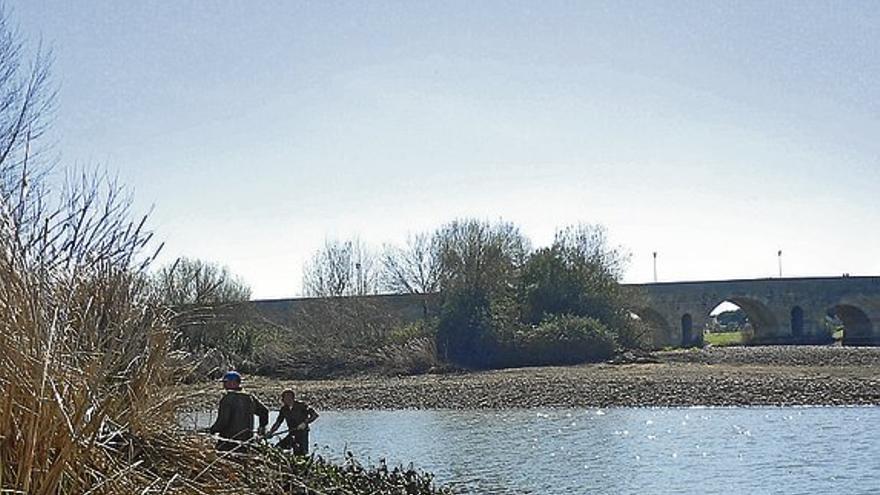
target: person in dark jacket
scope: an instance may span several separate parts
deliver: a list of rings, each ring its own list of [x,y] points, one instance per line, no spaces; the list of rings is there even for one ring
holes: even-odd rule
[[[209,429],[210,433],[217,434],[222,438],[217,445],[217,449],[223,451],[242,451],[247,449],[245,443],[253,437],[253,416],[259,417],[259,426],[258,433],[262,436],[268,423],[269,415],[268,409],[255,397],[241,390],[241,377],[238,372],[230,371],[223,376],[223,385],[226,393],[219,403],[218,415],[214,423]]]
[[[284,420],[288,428],[288,434],[276,445],[281,449],[293,449],[294,455],[308,455],[309,441],[309,424],[315,421],[320,416],[314,409],[303,402],[295,400],[295,394],[293,390],[287,389],[282,392],[281,397],[283,405],[279,411],[277,419],[269,431],[267,436],[272,436]]]

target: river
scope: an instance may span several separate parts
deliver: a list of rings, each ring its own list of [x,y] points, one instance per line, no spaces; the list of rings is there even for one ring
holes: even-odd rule
[[[496,494],[719,494],[880,494],[880,407],[801,407],[797,408],[636,408],[588,409],[324,411],[311,430],[312,451],[337,460],[349,450],[366,463],[385,458],[389,465],[413,462],[415,467],[433,472],[437,481],[462,492]],[[203,415],[197,421],[203,424],[210,419]]]

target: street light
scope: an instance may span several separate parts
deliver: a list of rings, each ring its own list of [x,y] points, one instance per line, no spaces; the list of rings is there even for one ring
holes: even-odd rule
[[[658,279],[657,278],[657,253],[655,250],[653,253],[653,267],[654,283],[657,283]]]
[[[779,277],[782,278],[782,249],[778,250],[778,261]]]

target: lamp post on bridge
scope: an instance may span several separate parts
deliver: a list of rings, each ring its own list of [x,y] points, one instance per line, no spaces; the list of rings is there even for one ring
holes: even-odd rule
[[[782,249],[778,250],[778,262],[779,278],[782,278]]]
[[[657,253],[655,250],[653,253],[653,275],[654,283],[657,283],[658,279],[657,278]]]

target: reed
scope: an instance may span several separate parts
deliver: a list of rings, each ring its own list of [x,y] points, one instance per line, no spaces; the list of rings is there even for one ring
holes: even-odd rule
[[[115,184],[84,176],[65,191],[57,208],[46,207],[50,192],[35,197],[27,194],[28,177],[26,171],[16,194],[4,194],[0,218],[0,391],[0,477],[3,487],[27,493],[98,493],[139,486],[149,478],[135,459],[137,453],[122,454],[123,447],[130,447],[133,438],[150,438],[173,413],[176,398],[167,396],[162,389],[172,371],[168,353],[171,331],[158,307],[152,303],[142,274],[151,258],[142,254],[151,235],[144,230],[144,221],[128,222],[128,203]]]

